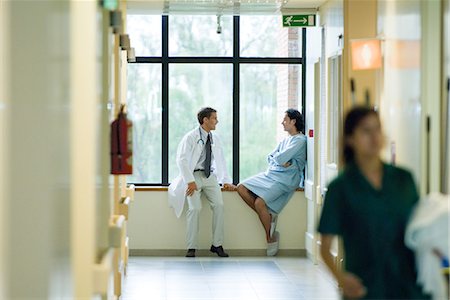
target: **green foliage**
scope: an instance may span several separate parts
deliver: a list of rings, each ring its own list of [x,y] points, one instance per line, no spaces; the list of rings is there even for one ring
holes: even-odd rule
[[[217,130],[222,140],[229,174],[232,175],[232,130],[233,126],[232,103],[232,64],[171,64],[169,68],[169,179],[172,180],[178,173],[175,159],[178,144],[184,134],[198,126],[196,115],[198,110],[204,106],[210,106],[218,110],[219,123]],[[240,114],[240,179],[245,178],[265,170],[267,166],[267,154],[271,152],[276,145],[276,128],[281,119],[277,114],[277,65],[241,65],[240,99],[241,103]],[[134,175],[129,177],[129,182],[142,183],[161,182],[161,64],[130,64],[128,68],[128,91],[129,115],[134,123]],[[232,16],[222,16],[223,34],[216,34],[216,16],[171,16],[169,27],[169,55],[194,56],[232,56]],[[241,25],[241,48],[244,53],[254,56],[275,56],[277,50],[276,35],[278,31],[273,19],[266,23],[260,18],[243,18]],[[139,46],[143,55],[154,55],[158,53],[161,42],[161,29],[155,30],[155,16],[131,16],[127,19],[132,35],[132,42]]]

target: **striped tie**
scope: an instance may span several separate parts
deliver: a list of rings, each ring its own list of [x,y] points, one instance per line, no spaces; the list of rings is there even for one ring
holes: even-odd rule
[[[204,166],[204,170],[206,178],[209,178],[211,171],[211,153],[212,155],[211,143],[210,134],[208,134],[207,140],[205,146],[206,153],[206,157]]]

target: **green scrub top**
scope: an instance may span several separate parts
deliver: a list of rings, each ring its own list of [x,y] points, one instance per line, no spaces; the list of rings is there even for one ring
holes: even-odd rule
[[[354,274],[361,278],[367,290],[367,295],[362,299],[429,299],[416,283],[417,274],[414,253],[404,245],[404,236],[408,220],[414,206],[419,198],[412,176],[408,171],[383,163],[383,173],[382,186],[380,190],[374,188],[360,171],[356,164],[352,163],[328,186],[318,230],[322,235],[337,235],[343,238],[345,257],[344,262],[346,271]]]

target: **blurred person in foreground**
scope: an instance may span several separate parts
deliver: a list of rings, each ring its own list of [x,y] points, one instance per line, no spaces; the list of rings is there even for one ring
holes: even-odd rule
[[[344,299],[430,299],[422,291],[421,287],[416,284],[417,274],[414,253],[405,246],[404,239],[406,227],[413,208],[419,198],[412,175],[408,171],[385,163],[379,157],[384,143],[379,114],[372,109],[364,107],[356,107],[347,114],[344,125],[343,150],[344,169],[340,175],[329,184],[318,229],[321,236],[321,254],[325,263],[337,280],[342,290]],[[332,242],[337,235],[343,239],[345,256],[343,270],[337,269],[331,252]]]

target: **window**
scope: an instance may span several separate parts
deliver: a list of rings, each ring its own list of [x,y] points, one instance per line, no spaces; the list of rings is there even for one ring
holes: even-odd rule
[[[241,42],[240,53],[242,57],[301,57],[300,53],[302,48],[301,29],[297,28],[286,28],[282,26],[281,16],[272,16],[253,15],[249,16],[244,16],[240,17],[240,32]]]
[[[128,105],[128,116],[133,122],[133,175],[127,179],[131,182],[161,182],[161,162],[162,150],[161,146],[162,136],[161,103],[161,65],[157,64],[130,64],[128,67],[128,77],[127,81],[128,87],[127,95]]]
[[[241,72],[240,95],[240,164],[239,172],[241,180],[263,171],[267,168],[267,156],[286,135],[281,124],[286,109],[290,107],[298,108],[301,101],[298,100],[301,93],[299,81],[300,75],[300,69],[298,65],[255,64],[242,64],[240,68]]]
[[[233,46],[233,27],[232,16],[221,16],[220,19],[222,30],[221,34],[216,34],[217,26],[217,16],[199,15],[178,15],[170,17],[169,22],[170,29],[169,34],[169,56],[232,56]]]
[[[135,49],[135,56],[161,56],[162,52],[162,47],[161,49],[162,41],[162,37],[161,16],[155,15],[128,15],[127,20],[127,27],[130,34],[130,40],[132,40],[132,45]]]
[[[190,130],[199,126],[197,119],[197,113],[200,107],[209,106],[216,108],[219,122],[216,131],[222,140],[225,158],[228,165],[228,171],[231,175],[232,167],[232,130],[233,126],[232,107],[232,65],[228,64],[171,64],[169,71],[170,76],[169,81],[169,126],[169,166],[169,183],[179,174],[175,156],[178,145],[184,135]]]
[[[178,143],[185,134],[198,126],[196,114],[201,107],[210,106],[218,110],[219,123],[216,130],[222,139],[228,171],[234,183],[264,170],[267,166],[267,156],[285,135],[281,123],[285,110],[289,107],[303,109],[304,97],[304,80],[301,53],[304,49],[305,30],[281,28],[281,16],[221,16],[222,34],[217,34],[217,16],[203,15],[189,16],[185,15],[159,16],[129,15],[127,21],[132,45],[136,48],[136,63],[130,63],[128,73],[128,99],[129,115],[134,124],[134,175],[127,178],[129,182],[139,185],[167,185],[179,174],[175,159]],[[265,40],[260,40],[265,32]],[[158,18],[159,26],[155,23]]]

